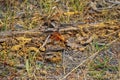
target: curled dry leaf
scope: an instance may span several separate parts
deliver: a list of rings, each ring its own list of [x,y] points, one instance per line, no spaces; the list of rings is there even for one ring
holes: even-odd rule
[[[67,12],[63,14],[69,16],[70,15],[74,15],[80,13],[77,11],[73,12]]]
[[[49,52],[45,53],[45,61],[48,62],[52,62],[56,63],[61,61],[62,59],[62,54],[59,52]]]
[[[81,47],[78,49],[82,52],[85,51],[86,47]]]
[[[31,51],[38,53],[36,52],[40,52],[38,51],[40,50],[35,47],[29,47],[28,50],[28,52],[32,52]]]
[[[118,36],[120,39],[120,33],[119,31]]]
[[[45,47],[40,47],[39,50],[44,52],[46,50]]]
[[[47,73],[47,71],[45,70],[40,70],[40,74],[42,75],[46,75]]]
[[[96,35],[93,35],[88,38],[83,39],[81,42],[82,45],[86,45],[92,42],[94,38],[95,40],[97,38]]]
[[[20,37],[15,38],[22,44],[25,44],[31,41],[33,39],[30,38]]]
[[[67,46],[72,47],[70,48],[75,49],[79,48],[79,45],[77,43],[73,42],[67,42]]]
[[[30,38],[20,37],[15,38],[19,41],[27,41],[25,40],[29,41],[32,40]]]
[[[56,44],[54,45],[47,45],[46,47],[46,51],[57,51],[55,52],[60,51],[61,51],[65,49],[64,45],[63,47],[61,43],[61,46],[60,44]]]
[[[51,36],[51,39],[58,41],[62,41],[65,42],[65,38],[58,32],[53,32]]]
[[[11,50],[12,51],[17,51],[23,46],[21,45],[16,45],[12,47]]]
[[[93,39],[92,35],[84,44],[86,44],[90,43]]]

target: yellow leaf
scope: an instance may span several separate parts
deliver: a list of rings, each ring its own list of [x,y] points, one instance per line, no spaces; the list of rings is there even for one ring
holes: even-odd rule
[[[31,41],[31,38],[19,37],[15,38],[19,41],[21,42],[19,43],[23,45]]]
[[[16,45],[11,48],[12,51],[16,51],[20,49],[22,46],[20,45]]]
[[[85,49],[85,47],[80,47],[79,50],[83,52]]]
[[[78,14],[78,11],[74,11],[76,12],[67,12],[63,14],[65,15],[71,15]]]
[[[15,38],[19,41],[31,41],[31,38],[19,37]]]
[[[44,52],[46,50],[45,47],[40,47],[39,50]]]
[[[60,52],[49,52],[45,54],[45,59],[46,61],[56,63],[61,61],[62,60],[62,56]]]
[[[118,35],[120,39],[120,31],[118,34]]]
[[[34,47],[30,47],[29,46],[28,51],[33,51],[37,53],[37,52],[40,50]]]
[[[105,27],[105,25],[102,21],[101,23],[99,23],[95,25],[93,26],[95,27],[99,27],[97,28],[101,27]]]

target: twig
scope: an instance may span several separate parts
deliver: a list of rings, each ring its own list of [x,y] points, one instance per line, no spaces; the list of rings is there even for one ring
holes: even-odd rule
[[[89,57],[85,60],[84,60],[78,65],[68,73],[62,78],[59,80],[63,80],[67,77],[74,71],[86,62],[93,59],[97,56],[100,51],[104,49],[104,47],[102,48],[98,51]],[[105,46],[108,46],[112,44],[112,43],[118,40],[118,38],[114,40],[110,43]]]
[[[48,39],[50,38],[51,34],[49,34],[46,39],[42,46],[40,47],[44,47],[47,43]]]
[[[113,1],[107,0],[107,2],[114,4],[120,4],[120,1]]]
[[[2,31],[4,32],[0,32],[0,37],[13,36],[13,35],[24,34],[41,34],[41,32],[29,31]]]
[[[63,32],[70,31],[76,31],[80,29],[76,27],[65,27],[67,28],[63,28],[59,29],[59,32]]]

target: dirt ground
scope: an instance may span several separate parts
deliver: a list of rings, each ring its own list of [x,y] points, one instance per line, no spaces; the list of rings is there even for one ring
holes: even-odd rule
[[[42,8],[43,13],[39,12],[41,6],[35,1],[31,2],[31,0],[27,2],[23,0],[18,1],[12,0],[9,6],[7,1],[0,1],[0,6],[1,10],[0,17],[0,31],[1,29],[0,36],[0,80],[119,80],[120,78],[120,39],[120,12],[119,1],[114,3],[112,2],[106,4],[106,5],[102,3],[102,0],[98,5],[99,0],[94,0],[98,3],[91,1],[87,5],[83,5],[85,6],[82,12],[76,11],[72,11],[71,7],[69,7],[71,11],[66,12],[66,11],[62,9],[66,9],[64,5],[65,5],[65,1],[63,0],[62,6],[61,3],[56,3],[60,7],[50,12],[45,14],[44,10]],[[50,6],[48,3],[43,1],[43,3],[45,10],[47,10],[46,6]],[[114,7],[110,5],[111,9],[105,9],[109,4],[118,5]],[[68,6],[73,3],[68,1]],[[54,9],[56,5],[51,5]],[[8,8],[5,7],[7,4]]]

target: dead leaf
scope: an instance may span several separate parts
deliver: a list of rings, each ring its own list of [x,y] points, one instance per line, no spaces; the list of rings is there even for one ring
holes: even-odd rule
[[[40,74],[42,75],[46,75],[47,73],[47,71],[45,70],[40,70]]]
[[[62,41],[65,42],[65,38],[58,32],[53,32],[51,36],[51,39],[58,41]]]
[[[30,42],[32,39],[31,38],[21,37],[17,37],[16,39],[18,40],[21,45],[23,45]]]
[[[14,51],[18,51],[22,46],[23,45],[16,45],[12,47],[11,50]]]
[[[62,56],[60,52],[47,52],[49,53],[45,53],[45,61],[49,62],[53,62],[56,63],[61,61],[62,60]]]
[[[39,50],[44,52],[46,50],[45,47],[40,47]]]
[[[85,40],[82,40],[81,43],[83,45],[88,45],[91,41],[92,43],[93,37],[92,35],[90,38],[85,38]]]
[[[19,37],[15,38],[19,41],[31,41],[31,38]]]
[[[75,49],[79,48],[79,45],[77,43],[73,42],[67,42],[67,46],[72,47],[70,48]]]
[[[27,49],[30,53],[30,51],[33,51],[37,53],[38,51],[39,53],[39,49],[38,49],[35,47],[30,47]]]
[[[85,49],[85,47],[80,47],[79,49],[82,53]]]
[[[120,31],[118,34],[118,35],[120,39]]]
[[[71,15],[74,15],[80,13],[77,11],[73,12],[67,12],[63,14],[65,15],[69,15],[67,16]]]

